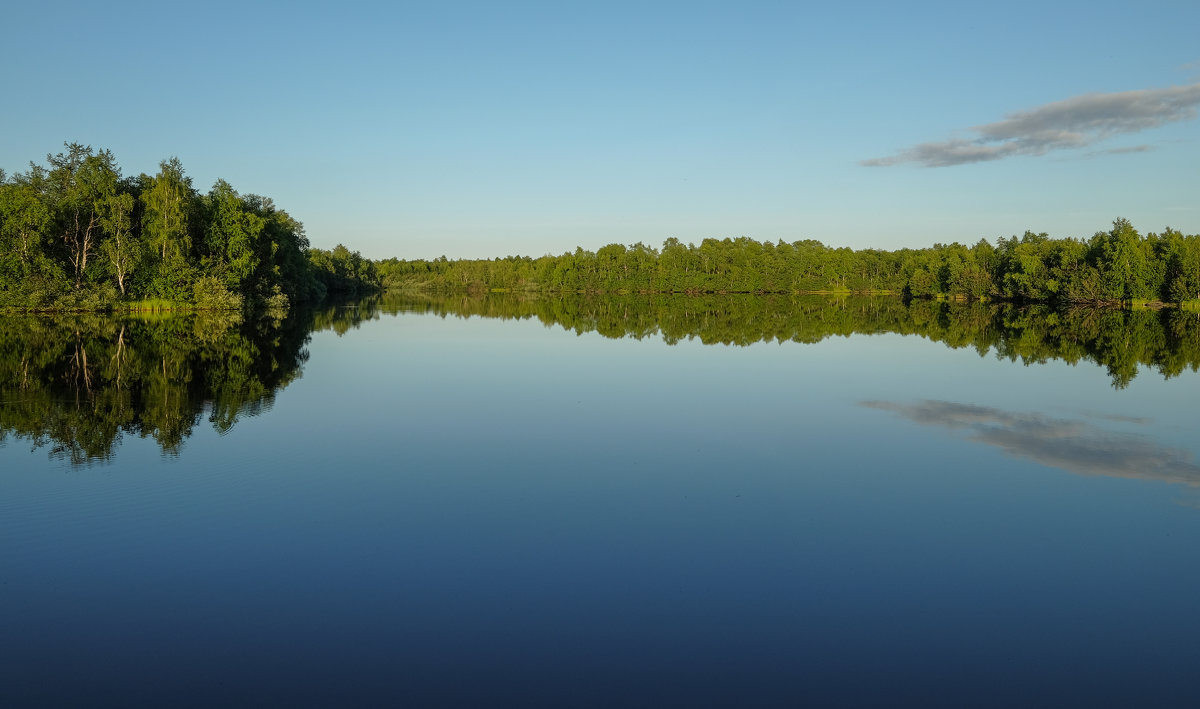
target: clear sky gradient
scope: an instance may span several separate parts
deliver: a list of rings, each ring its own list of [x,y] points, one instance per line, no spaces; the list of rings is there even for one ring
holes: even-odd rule
[[[817,239],[834,246],[896,248],[1045,231],[1056,237],[1086,237],[1124,216],[1145,233],[1168,226],[1200,234],[1200,2],[818,3],[792,2],[179,3],[6,3],[0,28],[5,53],[0,63],[0,166],[12,174],[72,140],[113,150],[126,174],[155,173],[159,160],[176,155],[202,192],[222,177],[243,193],[265,194],[305,224],[312,244],[326,249],[340,242],[373,258],[532,256],[623,243],[747,236],[759,240]]]

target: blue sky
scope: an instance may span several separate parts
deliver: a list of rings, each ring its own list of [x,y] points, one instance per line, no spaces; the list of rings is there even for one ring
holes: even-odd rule
[[[378,3],[26,3],[4,9],[0,167],[12,173],[72,140],[113,150],[126,174],[154,173],[160,160],[176,155],[202,192],[222,177],[242,192],[264,194],[305,223],[312,245],[327,248],[340,242],[373,258],[534,256],[608,244],[748,236],[760,240],[818,239],[834,246],[896,248],[1045,231],[1056,237],[1086,237],[1125,216],[1144,232],[1169,226],[1200,234],[1200,44],[1200,2],[1005,3],[604,2]]]

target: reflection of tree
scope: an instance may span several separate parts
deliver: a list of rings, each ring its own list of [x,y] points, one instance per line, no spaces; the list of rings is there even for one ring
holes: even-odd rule
[[[915,300],[907,303],[896,297],[859,297],[760,295],[635,295],[546,297],[501,293],[488,296],[389,294],[361,302],[357,316],[360,321],[381,313],[420,312],[464,317],[533,318],[580,333],[594,331],[611,338],[660,336],[669,344],[692,338],[707,344],[746,345],[758,342],[786,342],[815,343],[832,336],[892,333],[922,336],[954,348],[971,348],[980,353],[1029,364],[1053,360],[1092,361],[1107,368],[1115,388],[1126,387],[1142,367],[1152,367],[1168,378],[1200,367],[1200,316],[1177,308],[1158,311],[1099,308],[1054,309],[1050,307]]]
[[[607,337],[660,337],[670,345],[691,338],[707,344],[746,345],[761,342],[815,343],[832,336],[891,333],[918,335],[951,346],[1032,364],[1058,358],[1073,363],[1087,359],[1107,368],[1115,387],[1126,386],[1143,366],[1169,377],[1200,368],[1200,317],[1184,310],[1054,309],[978,303],[953,303],[878,297],[711,295],[646,295],[541,297],[514,294],[421,296],[409,294],[378,296],[314,312],[295,312],[284,320],[243,321],[235,315],[207,313],[119,319],[93,315],[62,317],[8,316],[0,319],[0,443],[12,436],[77,463],[108,459],[124,433],[153,438],[166,453],[177,454],[203,415],[219,432],[229,431],[241,417],[254,415],[272,406],[275,391],[296,378],[307,356],[304,345],[310,331],[331,330],[341,335],[385,314],[416,312],[447,316],[537,320],[578,333],[597,332]]]
[[[116,319],[93,315],[54,318],[23,316],[0,317],[0,442],[9,436],[30,441],[36,447],[48,447],[51,455],[79,464],[110,459],[123,433],[153,438],[166,453],[177,454],[206,411],[210,422],[220,431],[228,431],[242,415],[253,415],[272,403],[274,392],[297,377],[306,355],[307,320],[301,316],[278,324],[243,322],[239,316],[226,313],[201,313],[141,318]]]
[[[896,413],[917,423],[969,431],[971,439],[1000,448],[1011,455],[1030,459],[1045,465],[1081,474],[1155,480],[1200,487],[1200,468],[1187,452],[1162,446],[1144,436],[1110,431],[1081,420],[1051,418],[1037,413],[1011,412],[995,408],[941,401],[925,401],[910,405],[879,401],[867,401],[864,406]],[[1128,423],[1146,423],[1132,419],[1122,419]]]

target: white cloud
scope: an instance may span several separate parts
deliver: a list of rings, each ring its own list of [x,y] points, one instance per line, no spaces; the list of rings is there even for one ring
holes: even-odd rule
[[[1161,89],[1150,89],[1113,93],[1090,93],[1008,115],[1004,120],[972,128],[977,137],[973,139],[953,139],[919,144],[891,156],[864,160],[861,165],[877,167],[914,162],[927,167],[940,167],[995,160],[1018,155],[1042,155],[1055,150],[1081,148],[1117,135],[1134,133],[1171,123],[1195,118],[1200,100],[1200,83]],[[1144,145],[1133,148],[1118,148],[1110,152],[1143,152],[1152,148]]]

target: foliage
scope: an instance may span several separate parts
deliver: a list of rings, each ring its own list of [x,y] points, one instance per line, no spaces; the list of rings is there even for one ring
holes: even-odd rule
[[[193,286],[193,302],[198,308],[220,310],[240,310],[243,302],[242,296],[229,290],[223,282],[214,276],[205,276],[198,279]]]
[[[1169,228],[1161,235],[1140,235],[1127,220],[1117,219],[1111,231],[1098,233],[1088,241],[1050,238],[1047,234],[1030,232],[992,244],[983,239],[970,248],[958,243],[895,251],[835,249],[816,241],[761,243],[748,238],[704,239],[699,246],[669,239],[658,249],[639,243],[631,246],[609,244],[592,253],[581,248],[560,256],[520,257],[486,260],[385,260],[377,263],[377,273],[385,288],[413,291],[521,291],[551,293],[745,293],[768,294],[828,293],[902,293],[909,297],[1056,303],[1119,303],[1140,299],[1176,302],[1200,296],[1200,236],[1185,236]]]
[[[341,273],[334,290],[325,283],[323,252],[310,252],[303,225],[264,196],[238,194],[225,180],[218,180],[207,195],[198,193],[177,157],[162,161],[156,174],[124,179],[112,153],[71,142],[60,154],[48,155],[46,166],[31,164],[28,171],[9,176],[0,173],[0,308],[26,310],[106,309],[147,300],[170,302],[176,307],[235,308],[252,305],[286,309],[291,303],[317,302],[330,290],[365,293],[378,287],[372,263],[353,253],[360,265]]]
[[[362,257],[357,251],[351,251],[339,243],[333,250],[309,249],[308,256],[314,276],[325,292],[342,296],[364,294],[378,289],[379,279],[375,263]]]

